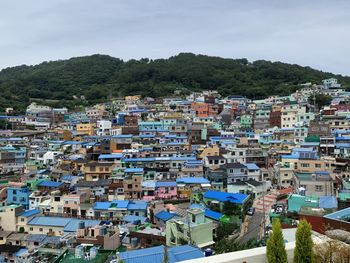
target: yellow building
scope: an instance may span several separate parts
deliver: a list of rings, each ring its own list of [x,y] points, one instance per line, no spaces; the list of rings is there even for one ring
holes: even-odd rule
[[[81,123],[76,125],[76,129],[78,134],[82,134],[91,136],[95,134],[95,123]]]
[[[201,159],[202,159],[207,156],[219,156],[220,152],[220,150],[218,146],[216,145],[212,145],[214,146],[210,147],[203,149],[203,150],[199,155],[198,157]]]
[[[111,177],[113,168],[117,164],[113,163],[102,163],[94,162],[90,162],[85,164],[84,163],[83,170],[86,182],[87,181],[96,181],[102,179],[107,179]]]
[[[141,95],[135,95],[133,96],[126,96],[125,99],[127,101],[136,101],[141,99]]]

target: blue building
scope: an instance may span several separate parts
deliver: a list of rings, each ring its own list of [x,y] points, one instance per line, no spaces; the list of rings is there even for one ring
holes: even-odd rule
[[[28,187],[26,186],[9,186],[7,189],[7,204],[14,204],[21,205],[25,208],[23,209],[29,209],[29,197],[31,193]]]

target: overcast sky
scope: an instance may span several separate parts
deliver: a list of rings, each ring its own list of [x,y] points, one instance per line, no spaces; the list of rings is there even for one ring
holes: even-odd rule
[[[306,65],[326,71],[350,75],[350,1],[346,0],[275,0],[142,0],[22,0],[0,0],[0,68],[24,64],[35,64],[45,61],[99,53],[106,54],[124,59],[147,57],[152,58],[165,58],[183,52],[190,52],[232,58],[247,58],[251,60],[264,59]]]

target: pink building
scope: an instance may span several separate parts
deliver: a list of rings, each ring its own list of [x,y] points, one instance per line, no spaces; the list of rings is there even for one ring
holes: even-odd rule
[[[156,182],[155,189],[155,199],[176,199],[177,197],[177,186],[176,182],[171,181],[165,182],[167,181],[159,181],[161,182]]]

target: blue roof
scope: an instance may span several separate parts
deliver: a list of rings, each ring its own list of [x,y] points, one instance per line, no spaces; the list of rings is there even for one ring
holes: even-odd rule
[[[30,220],[27,224],[30,225],[34,225],[53,226],[59,226],[63,227],[67,225],[70,220],[73,220],[70,218],[59,217],[37,216]]]
[[[176,179],[176,181],[179,185],[179,183],[192,184],[209,184],[209,181],[206,179],[202,177],[186,177],[184,178],[180,178]]]
[[[115,135],[111,137],[113,138],[131,138],[134,136],[131,134],[119,134],[121,135]]]
[[[38,186],[45,187],[51,187],[56,188],[61,186],[65,183],[61,182],[47,181],[43,181],[39,183]]]
[[[111,202],[95,202],[94,209],[97,210],[106,210],[111,206]]]
[[[123,156],[123,154],[119,153],[116,153],[112,154],[103,154],[99,155],[98,159],[121,159]]]
[[[252,163],[246,163],[245,166],[246,166],[248,170],[260,170],[260,169],[256,164]]]
[[[62,144],[65,145],[81,145],[85,142],[75,141],[66,141]]]
[[[129,251],[125,252],[121,252],[119,255],[121,260],[126,263],[162,263],[164,256],[164,250],[165,252],[164,246],[158,246],[154,247]],[[198,258],[204,257],[203,252],[198,248],[188,245],[179,246],[168,248],[168,255],[169,263],[173,263]]]
[[[146,181],[142,182],[142,187],[147,188],[155,188],[156,184],[156,182],[154,181]]]
[[[132,215],[127,215],[123,217],[123,221],[134,224],[134,223],[141,222],[139,223],[143,224],[148,221],[148,218],[147,217]]]
[[[195,156],[185,157],[187,156],[182,156],[178,157],[170,157],[170,161],[193,161],[197,160]]]
[[[125,158],[121,160],[124,162],[154,162],[155,160],[155,158]]]
[[[125,200],[115,200],[111,202],[95,202],[94,210],[108,210],[109,208],[114,209],[127,209],[130,202],[131,201]]]
[[[163,210],[161,211],[156,214],[155,213],[155,217],[165,222],[173,218],[174,217],[178,216],[177,214],[168,212],[168,211]]]
[[[121,208],[126,209],[128,207],[129,203],[129,201],[127,200],[115,200],[111,202],[116,205],[116,208]]]
[[[19,216],[24,217],[29,217],[40,213],[41,211],[38,209],[31,209],[33,210],[29,210],[24,212],[19,215]]]
[[[78,178],[78,176],[70,175],[64,175],[60,178],[62,179],[60,180],[71,181],[75,178]]]
[[[178,246],[172,247],[168,249],[169,257],[169,263],[177,262],[205,257],[202,251],[200,249],[190,245],[184,245],[182,246]]]
[[[142,173],[144,172],[144,168],[127,168],[123,171],[126,173]]]
[[[174,180],[173,182],[171,181],[168,182],[164,181],[159,181],[158,183],[157,181],[155,186],[158,187],[176,187],[177,185],[177,184]]]
[[[93,226],[98,225],[102,222],[98,220],[84,220],[78,219],[72,218],[65,227],[64,230],[64,232],[76,232],[78,228],[80,222],[83,221],[85,225],[85,227],[89,227]]]
[[[129,210],[146,210],[147,208],[147,202],[145,201],[140,200],[136,200],[134,201],[130,201],[127,208]]]
[[[335,141],[346,141],[350,140],[350,136],[342,136],[334,138],[337,140]]]
[[[334,196],[321,196],[319,200],[319,207],[322,208],[326,209],[337,208],[338,206],[337,198]]]
[[[97,220],[78,219],[74,218],[55,217],[43,216],[36,216],[27,223],[28,225],[47,226],[51,226],[64,227],[63,231],[68,232],[74,232],[78,229],[78,225],[82,220],[85,224],[85,226],[90,226],[99,225],[101,221]]]
[[[153,134],[144,134],[139,136],[141,138],[153,138],[156,136]]]
[[[343,221],[342,218],[347,217],[349,217],[350,215],[350,208],[346,208],[341,210],[340,210],[330,214],[325,215],[324,217],[327,218],[340,221]]]
[[[245,200],[249,197],[249,195],[238,193],[229,193],[217,191],[210,190],[204,193],[204,198],[213,199],[217,200],[221,202],[225,202],[227,201],[233,203],[239,204],[243,204]]]
[[[350,143],[337,143],[335,144],[336,148],[340,149],[345,148],[350,148]]]
[[[214,220],[219,221],[220,219],[220,218],[224,215],[218,212],[214,211],[213,211],[209,209],[205,209],[205,216]]]
[[[296,152],[294,153],[299,152],[313,152],[315,151],[311,148],[293,148],[293,152]]]

